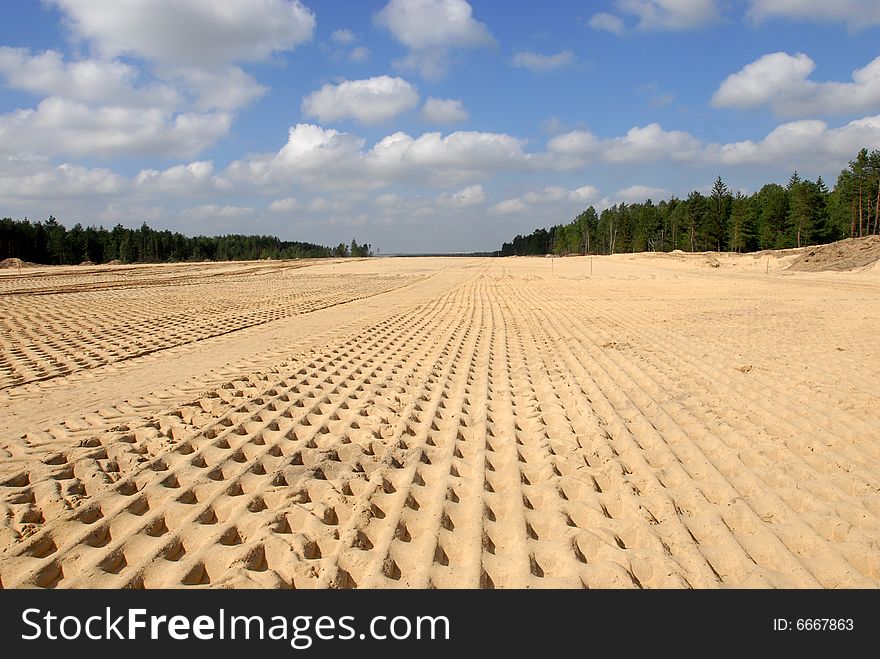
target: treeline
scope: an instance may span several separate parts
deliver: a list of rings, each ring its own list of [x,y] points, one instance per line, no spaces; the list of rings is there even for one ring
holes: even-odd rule
[[[732,194],[719,175],[709,196],[694,190],[686,199],[673,198],[656,203],[617,204],[599,213],[591,206],[567,224],[539,229],[526,236],[519,235],[502,247],[501,255],[590,254],[649,251],[734,251],[739,252],[796,247],[880,233],[880,151],[863,149],[839,176],[833,190],[829,191],[821,177],[815,181],[803,180],[795,171],[786,186],[770,183],[751,195]]]
[[[76,265],[84,262],[103,263],[118,261],[125,263],[152,263],[198,261],[217,261],[372,256],[371,244],[360,245],[353,239],[350,245],[341,243],[335,248],[304,242],[286,241],[270,236],[227,235],[215,237],[188,237],[176,232],[153,230],[145,223],[138,229],[129,229],[117,224],[111,231],[101,227],[75,225],[69,230],[51,215],[46,222],[19,221],[8,218],[0,219],[0,260],[12,257],[35,263],[55,265]]]

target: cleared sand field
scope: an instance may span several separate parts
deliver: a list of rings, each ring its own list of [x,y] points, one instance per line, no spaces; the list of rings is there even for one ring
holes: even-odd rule
[[[798,253],[780,255],[627,255],[598,258],[420,259],[24,269],[0,272],[0,577],[2,587],[538,588],[880,587],[880,271],[876,266],[852,272],[798,272],[786,269]]]

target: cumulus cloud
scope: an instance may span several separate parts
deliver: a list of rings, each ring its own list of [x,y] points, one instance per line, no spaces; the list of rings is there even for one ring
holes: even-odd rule
[[[213,0],[116,0],[110,3],[103,0],[47,0],[65,14],[68,25],[75,36],[89,42],[102,56],[134,55],[152,61],[201,67],[219,66],[238,61],[256,61],[265,59],[275,52],[290,50],[312,38],[316,23],[314,14],[298,0],[223,0],[221,11]]]
[[[551,152],[570,156],[587,157],[599,153],[602,147],[602,143],[597,136],[590,132],[583,130],[575,130],[554,136],[548,143],[548,148]]]
[[[592,16],[588,24],[595,30],[606,31],[618,36],[622,35],[625,30],[625,26],[622,20],[618,16],[605,12],[600,12]]]
[[[130,185],[126,179],[108,169],[92,169],[67,163],[54,167],[47,167],[39,171],[31,171],[21,175],[6,172],[0,179],[0,200],[36,200],[40,201],[73,199],[85,196],[99,196],[103,197],[120,195],[129,191]]]
[[[9,86],[46,96],[34,109],[23,109],[0,116],[1,152],[90,155],[105,157],[116,155],[155,155],[191,157],[227,134],[232,120],[231,112],[238,110],[266,90],[238,67],[230,66],[219,72],[190,68],[162,69],[159,73],[164,80],[143,82],[144,73],[135,66],[115,60],[67,60],[54,50],[35,54],[25,49],[0,48],[0,74]]]
[[[354,45],[358,42],[358,38],[352,30],[348,29],[337,29],[332,33],[330,41],[338,48],[334,55],[338,58],[345,57],[354,62],[359,62],[368,59],[370,55],[370,50],[366,47],[362,45]]]
[[[351,118],[363,123],[372,124],[388,120],[404,112],[414,109],[419,104],[419,95],[414,86],[399,77],[380,76],[363,80],[345,81],[335,85],[328,84],[305,98],[302,103],[302,110],[305,116],[318,118],[321,122],[331,122]]]
[[[362,46],[354,47],[349,54],[349,59],[356,62],[363,61],[369,58],[370,54],[370,50],[366,47]]]
[[[605,158],[612,162],[633,162],[663,158],[668,156],[674,159],[688,159],[700,146],[700,141],[684,131],[665,131],[658,123],[652,123],[646,126],[631,128],[625,136],[614,138],[606,143]]]
[[[368,162],[383,171],[400,171],[410,167],[444,170],[466,174],[472,172],[500,171],[525,168],[531,157],[523,151],[524,141],[506,134],[465,131],[458,131],[445,136],[438,132],[426,133],[415,139],[404,133],[396,133],[385,138],[376,144],[367,156]]]
[[[336,29],[331,36],[331,41],[337,44],[344,45],[352,44],[356,39],[354,33],[348,29]]]
[[[391,185],[419,185],[440,186],[468,184],[457,193],[443,193],[438,199],[447,206],[485,201],[483,188],[475,182],[512,171],[561,171],[560,162],[576,164],[569,169],[581,168],[592,162],[619,164],[662,162],[690,164],[736,165],[790,163],[797,166],[817,153],[816,163],[833,168],[845,163],[862,145],[880,143],[880,117],[868,117],[834,129],[821,121],[800,121],[780,125],[763,139],[709,145],[687,132],[665,130],[657,124],[634,128],[617,137],[600,138],[586,131],[574,131],[551,138],[544,153],[525,152],[525,141],[506,134],[459,131],[446,135],[431,132],[415,137],[402,132],[390,134],[371,145],[356,135],[304,123],[290,129],[288,141],[277,153],[257,154],[231,164],[227,169],[211,178],[212,185],[246,189],[264,194],[282,193],[296,186],[307,189],[351,192],[383,189]],[[596,200],[600,193],[592,185],[573,189],[551,185],[493,205],[492,214],[510,213],[525,207],[558,205],[564,210]],[[633,186],[617,192],[621,200],[632,197],[663,197],[661,190]]]
[[[616,192],[614,197],[618,202],[631,203],[641,203],[648,199],[661,199],[668,196],[668,192],[663,188],[641,185],[633,185],[621,189]]]
[[[234,111],[244,108],[267,92],[267,88],[256,81],[252,76],[236,66],[227,66],[215,70],[190,67],[168,67],[161,70],[162,77],[175,83],[177,87],[185,91],[195,108],[200,111],[222,110],[227,111]]]
[[[90,104],[109,104],[128,107],[161,107],[169,109],[175,107],[179,101],[179,95],[166,84],[155,83],[139,86],[140,72],[136,67],[117,61],[90,59],[73,62],[66,61],[59,51],[50,50],[34,54],[29,49],[0,47],[0,73],[10,87],[47,96],[54,96]]]
[[[750,108],[769,105],[778,116],[803,117],[827,114],[844,114],[869,110],[880,106],[880,57],[876,58],[863,68],[857,69],[852,74],[852,82],[815,82],[807,79],[816,67],[814,61],[802,52],[792,55],[781,51],[765,55],[745,66],[739,71],[727,77],[713,96],[712,103],[717,107]]]
[[[576,209],[597,199],[600,191],[594,186],[586,185],[575,189],[569,189],[559,186],[552,186],[537,190],[530,191],[521,196],[504,200],[490,207],[488,212],[494,215],[514,215],[533,211],[538,208],[553,209],[561,213],[569,213]]]
[[[287,198],[275,200],[269,205],[268,210],[274,213],[287,213],[299,209],[301,206],[300,202],[295,198],[291,197],[287,197]]]
[[[578,202],[586,202],[594,199],[599,195],[599,190],[593,186],[587,185],[570,191],[568,195],[570,200]]]
[[[721,18],[720,0],[617,0],[615,4],[619,12],[636,19],[635,29],[646,31],[667,31],[695,29],[717,21]],[[623,20],[617,15],[604,12],[594,14],[589,23],[594,29],[607,31],[620,36],[626,29]]]
[[[835,0],[831,2],[818,2],[814,0],[750,0],[749,16],[757,22],[774,17],[809,20],[817,22],[843,22],[851,29],[856,30],[880,24],[880,5],[874,0]]]
[[[422,118],[433,123],[460,123],[468,120],[469,114],[465,109],[461,100],[453,99],[437,99],[430,96],[426,101],[421,111]]]
[[[109,156],[118,155],[147,155],[173,157],[192,157],[228,133],[232,116],[226,113],[184,113],[175,115],[158,109],[136,109],[120,107],[105,107],[93,108],[77,102],[56,98],[47,98],[33,110],[20,110],[0,116],[0,154],[33,153],[48,155],[64,154]]]
[[[226,191],[230,189],[229,183],[214,174],[213,162],[207,161],[197,161],[184,165],[177,165],[162,171],[153,169],[141,170],[134,178],[134,183],[138,191],[156,194],[166,194],[186,196],[206,195]]]
[[[400,205],[401,199],[396,193],[383,193],[375,198],[373,202],[376,205],[382,207],[395,207]]]
[[[826,122],[819,120],[799,120],[780,125],[759,141],[747,140],[724,144],[709,144],[703,151],[704,159],[712,162],[731,165],[776,164],[803,163],[806,159],[818,166],[843,164],[865,145],[880,143],[880,115],[855,120],[837,128],[830,128]]]
[[[435,185],[443,185],[483,175],[491,175],[501,171],[522,170],[535,167],[535,156],[524,151],[524,141],[505,134],[458,131],[445,136],[440,133],[426,133],[418,137],[399,132],[386,136],[368,149],[365,140],[355,135],[308,124],[300,124],[290,129],[288,141],[277,153],[256,155],[231,164],[223,175],[231,180],[249,182],[265,188],[284,187],[296,181],[324,189],[368,189],[380,187],[391,182],[419,182]]]
[[[642,127],[633,127],[625,135],[608,139],[600,139],[589,131],[577,130],[555,136],[548,143],[548,150],[553,153],[582,158],[597,158],[616,163],[656,160],[668,157],[680,160],[690,159],[700,147],[700,141],[684,131],[666,131],[658,123],[652,123]]]
[[[387,29],[394,38],[409,49],[409,54],[395,63],[403,69],[418,71],[424,78],[437,79],[445,75],[449,64],[450,50],[493,45],[495,41],[486,25],[474,19],[471,5],[465,0],[391,0],[375,17],[377,24]]]
[[[233,219],[243,219],[255,216],[255,209],[248,207],[242,207],[230,205],[220,206],[216,204],[209,204],[195,207],[189,208],[181,212],[181,216],[190,219],[202,221],[220,219],[226,220]]]
[[[515,54],[511,63],[516,67],[521,68],[525,68],[534,73],[540,73],[554,70],[566,67],[574,62],[574,53],[570,50],[567,50],[551,55],[542,54],[531,51],[521,51]]]
[[[488,213],[495,215],[510,215],[524,212],[529,209],[526,204],[519,198],[513,198],[499,202],[488,209]]]
[[[438,198],[438,202],[442,205],[457,207],[461,208],[481,205],[485,202],[486,196],[482,185],[473,185],[462,189],[454,193],[449,193],[442,195]]]
[[[601,139],[586,131],[574,131],[551,138],[547,146],[549,152],[577,159],[582,164],[593,161],[625,164],[635,162],[666,161],[698,164],[705,163],[716,165],[779,165],[788,168],[802,166],[806,160],[820,167],[835,168],[844,165],[863,145],[880,143],[880,115],[865,117],[833,129],[822,120],[800,120],[779,125],[760,141],[745,140],[721,144],[717,143],[706,144],[696,137],[681,131],[667,131],[657,124],[631,128],[625,135]]]

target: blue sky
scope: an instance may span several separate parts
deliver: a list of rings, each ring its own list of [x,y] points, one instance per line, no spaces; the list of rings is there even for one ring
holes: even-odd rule
[[[43,219],[51,213],[65,223],[149,225],[194,234],[257,233],[330,244],[357,238],[387,252],[492,250],[517,233],[569,220],[586,207],[663,198],[709,187],[719,173],[733,190],[753,191],[768,181],[785,182],[795,168],[805,177],[823,176],[830,184],[859,147],[880,148],[880,4],[873,0],[617,0],[589,3],[566,0],[300,0],[35,0],[3,3],[0,13],[0,215]]]

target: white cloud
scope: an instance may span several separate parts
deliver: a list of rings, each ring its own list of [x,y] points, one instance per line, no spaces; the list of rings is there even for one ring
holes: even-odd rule
[[[469,114],[465,109],[461,100],[453,99],[437,99],[430,96],[426,101],[421,111],[422,117],[427,121],[434,123],[460,123],[468,120]]]
[[[618,0],[618,5],[620,9],[639,18],[637,28],[644,30],[684,30],[700,27],[717,21],[721,14],[718,0]]]
[[[558,116],[553,116],[539,124],[542,132],[549,135],[556,135],[566,130],[567,130],[565,122]]]
[[[792,56],[784,51],[765,55],[744,67],[724,80],[711,101],[717,107],[749,108],[769,105],[778,116],[803,117],[827,114],[842,114],[871,110],[880,106],[880,56],[864,67],[855,70],[852,75],[853,82],[815,82],[807,79],[816,67],[814,61],[802,52]]]
[[[97,215],[97,219],[106,226],[112,226],[119,223],[131,227],[139,225],[141,221],[146,221],[152,228],[171,227],[176,231],[181,231],[181,227],[176,227],[172,214],[164,207],[160,205],[146,205],[124,202],[120,203],[114,202],[105,205]]]
[[[725,79],[713,96],[712,103],[717,107],[732,107],[748,108],[767,104],[775,97],[783,97],[790,92],[792,87],[804,83],[807,77],[815,68],[814,62],[807,55],[799,53],[794,56],[782,52],[765,55]]]
[[[403,69],[418,71],[424,78],[437,79],[445,75],[449,62],[449,54],[452,49],[476,47],[492,45],[495,41],[486,25],[474,19],[471,5],[465,0],[391,0],[375,17],[377,23],[390,31],[395,38],[409,49],[409,55],[395,63]]]
[[[329,211],[337,213],[350,211],[352,204],[351,199],[343,197],[335,197],[330,199],[323,197],[316,197],[309,201],[306,207],[309,211],[318,213],[323,215]]]
[[[268,209],[270,212],[281,213],[291,212],[300,208],[301,206],[300,202],[296,199],[292,197],[287,197],[287,198],[276,200],[271,203]]]
[[[229,190],[229,184],[221,178],[214,175],[213,163],[209,161],[198,161],[185,165],[177,165],[162,171],[151,169],[141,170],[134,178],[134,183],[138,191],[156,194],[169,194],[187,196],[211,194]]]
[[[504,200],[490,207],[488,212],[494,215],[511,215],[540,210],[564,215],[568,214],[599,197],[599,191],[595,186],[586,185],[573,190],[558,186],[552,186],[539,190],[530,191],[519,197]]]
[[[488,209],[488,213],[496,215],[505,215],[516,214],[524,212],[528,209],[527,205],[519,198],[515,198],[502,201],[492,206]]]
[[[611,162],[633,162],[670,157],[674,159],[687,159],[700,147],[700,141],[684,131],[665,131],[658,123],[652,123],[646,126],[631,128],[625,136],[614,138],[606,143],[604,157]]]
[[[605,12],[601,12],[592,16],[589,22],[590,27],[597,30],[606,31],[618,36],[622,35],[625,30],[624,22],[618,17],[612,14]]]
[[[553,137],[547,144],[548,151],[559,156],[572,158],[582,166],[591,161],[618,163],[661,161],[721,165],[778,165],[785,168],[796,167],[801,169],[806,161],[820,168],[835,169],[843,165],[861,148],[867,145],[880,143],[880,115],[866,117],[836,128],[831,128],[822,120],[802,120],[781,124],[760,141],[746,140],[721,144],[705,144],[697,137],[681,131],[666,131],[656,123],[630,129],[624,136],[600,139],[588,131],[574,131]]]
[[[146,155],[192,157],[228,133],[232,116],[225,113],[185,113],[176,115],[157,109],[135,109],[119,107],[89,107],[83,104],[57,98],[44,99],[34,110],[20,110],[0,116],[0,154],[35,153],[50,155],[64,154],[109,156],[116,155]]]
[[[844,22],[851,29],[856,30],[880,24],[880,4],[874,0],[835,0],[827,2],[819,2],[815,0],[750,0],[749,16],[759,22],[769,18],[777,17],[809,20],[819,22]]]
[[[822,120],[801,120],[782,124],[769,133],[763,140],[757,142],[750,140],[724,144],[709,144],[703,151],[703,158],[710,162],[731,165],[744,165],[765,164],[785,166],[802,166],[805,161],[814,166],[827,167],[843,165],[865,145],[880,143],[880,115],[858,119],[838,128],[831,128]]]
[[[396,207],[400,205],[401,199],[396,193],[384,193],[374,198],[374,204],[381,207]]]
[[[458,131],[445,136],[438,132],[426,133],[415,139],[404,133],[396,133],[385,138],[375,145],[367,156],[368,162],[381,170],[394,170],[401,171],[411,167],[457,172],[462,175],[472,172],[493,171],[524,168],[531,158],[523,150],[524,141],[505,134],[464,131]]]
[[[140,72],[136,67],[117,61],[89,59],[73,62],[67,62],[59,52],[50,50],[34,55],[28,49],[0,47],[0,74],[5,77],[10,87],[48,96],[54,96],[90,104],[109,104],[128,107],[160,107],[168,109],[174,108],[179,101],[178,94],[167,85],[156,83],[138,87]]]
[[[419,182],[431,185],[447,185],[502,171],[533,169],[537,166],[536,156],[523,151],[524,141],[505,134],[458,131],[445,136],[440,133],[426,133],[416,138],[402,132],[390,134],[367,149],[363,139],[355,135],[308,124],[300,124],[290,129],[288,141],[277,153],[257,155],[232,163],[223,175],[230,180],[248,182],[269,190],[282,189],[295,182],[323,189],[368,189],[380,187],[391,182]]]
[[[601,142],[595,135],[588,131],[580,130],[576,130],[554,136],[548,143],[548,149],[552,152],[564,155],[583,157],[589,156],[598,153],[601,148]]]
[[[285,189],[292,181],[324,187],[341,187],[342,180],[353,182],[362,169],[361,160],[363,156],[363,140],[356,136],[309,124],[300,124],[289,130],[288,142],[276,153],[257,155],[231,163],[225,173],[232,180],[246,182],[259,187]],[[328,176],[326,172],[333,172],[335,176]]]
[[[558,186],[551,186],[538,191],[531,191],[523,195],[522,199],[529,204],[536,204],[555,203],[566,199],[569,193],[565,188]]]
[[[215,70],[190,67],[171,67],[161,70],[162,77],[172,81],[190,97],[195,108],[200,111],[222,110],[231,111],[242,109],[265,93],[268,89],[257,82],[252,76],[236,66],[226,66]]]
[[[331,36],[331,42],[337,46],[339,50],[333,55],[337,58],[346,57],[351,61],[356,62],[364,61],[370,57],[370,50],[366,47],[362,45],[358,46],[354,46],[358,40],[357,36],[349,29],[336,29]],[[346,53],[346,49],[350,47],[350,50]]]
[[[582,158],[598,157],[606,161],[616,163],[663,159],[667,157],[680,160],[690,159],[700,147],[700,141],[687,133],[680,131],[666,131],[656,122],[643,127],[633,127],[623,136],[607,139],[601,139],[587,131],[579,130],[555,136],[548,143],[548,151],[557,154]]]
[[[380,76],[363,80],[345,81],[336,85],[328,84],[305,98],[302,103],[302,110],[305,116],[317,118],[323,122],[331,122],[343,119],[352,118],[364,123],[371,124],[388,120],[417,106],[419,102],[419,94],[411,84],[399,77]]]
[[[68,24],[74,35],[89,42],[102,56],[135,55],[148,60],[178,65],[213,67],[237,61],[256,61],[265,59],[275,52],[290,50],[311,39],[316,23],[314,14],[297,0],[223,0],[222,5],[211,0],[92,0],[48,0],[66,15]]]
[[[584,202],[592,200],[598,197],[599,191],[596,187],[592,186],[586,185],[569,192],[569,198],[573,201]]]
[[[720,0],[617,0],[615,5],[621,13],[634,17],[637,21],[635,28],[644,31],[686,30],[698,28],[718,21],[721,16]],[[623,34],[626,28],[622,19],[616,15],[602,12],[594,15],[588,24],[595,29],[607,31],[617,35]]]
[[[220,219],[226,220],[233,219],[243,219],[255,216],[255,210],[250,207],[242,207],[230,205],[221,206],[214,204],[210,204],[189,208],[181,212],[181,216],[190,219],[202,221]]]
[[[443,193],[434,201],[447,207],[474,202],[486,193],[477,182],[511,171],[550,171],[562,169],[560,163],[574,163],[580,169],[592,161],[624,164],[653,162],[724,165],[759,164],[802,167],[805,159],[832,170],[845,162],[865,144],[880,144],[880,117],[868,117],[839,128],[830,128],[821,120],[782,124],[761,141],[744,141],[725,144],[706,144],[687,132],[665,130],[657,124],[633,128],[619,137],[599,138],[586,131],[574,131],[549,140],[547,153],[526,153],[525,141],[505,134],[459,131],[446,135],[431,132],[415,137],[398,131],[371,145],[356,135],[302,123],[290,130],[288,142],[276,153],[254,155],[234,163],[211,179],[215,185],[231,186],[257,194],[288,194],[291,189],[343,191],[348,195],[358,191],[380,190],[392,185],[465,186],[459,193]],[[493,206],[492,214],[511,213],[518,209],[556,206],[564,213],[600,197],[593,185],[570,189],[557,185],[526,192]],[[619,192],[619,197],[661,197],[665,194],[655,189],[632,187]],[[393,203],[394,197],[380,197],[381,202]]]
[[[55,50],[34,54],[25,49],[0,48],[0,73],[10,86],[46,96],[34,109],[23,109],[0,116],[1,152],[91,155],[102,157],[121,155],[193,156],[227,134],[232,120],[231,112],[245,105],[266,90],[250,76],[233,65],[216,72],[192,68],[161,68],[157,73],[164,81],[142,81],[144,74],[135,66],[115,60],[94,60],[67,61]]]
[[[369,58],[370,54],[370,50],[366,47],[362,46],[354,47],[348,56],[351,60],[356,62],[363,61]]]
[[[336,29],[331,36],[331,41],[337,44],[344,45],[349,45],[355,42],[356,38],[353,32],[348,29]]]
[[[526,68],[534,73],[538,73],[550,71],[566,67],[574,62],[574,53],[570,50],[566,50],[553,55],[547,55],[530,51],[519,51],[513,58],[512,63],[515,67]]]
[[[457,207],[468,207],[481,205],[485,202],[486,196],[482,185],[473,185],[460,190],[454,193],[441,195],[437,201],[442,205]]]
[[[130,186],[127,180],[108,169],[92,169],[67,163],[54,167],[47,167],[39,171],[30,171],[22,175],[7,173],[0,177],[0,200],[19,200],[23,199],[43,201],[48,200],[73,199],[85,196],[114,196],[126,193]]]
[[[633,185],[619,190],[615,193],[614,197],[618,202],[631,203],[641,203],[649,199],[657,200],[662,199],[668,196],[667,191],[663,188],[640,185]]]

